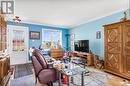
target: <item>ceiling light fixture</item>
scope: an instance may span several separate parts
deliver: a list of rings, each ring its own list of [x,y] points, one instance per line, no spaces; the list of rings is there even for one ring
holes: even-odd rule
[[[17,23],[18,23],[22,20],[21,19],[20,20],[18,16],[15,16],[15,18],[13,18],[13,21]]]

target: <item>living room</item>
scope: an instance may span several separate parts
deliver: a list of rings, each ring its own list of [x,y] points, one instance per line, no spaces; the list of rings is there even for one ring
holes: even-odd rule
[[[105,0],[99,0],[101,1],[94,0],[88,1],[90,0],[42,0],[35,1],[31,0],[26,1],[24,0],[19,0],[9,1],[3,0],[5,1],[1,1],[1,12],[0,19],[1,23],[0,42],[0,86],[37,86],[115,86],[129,86],[130,84],[130,49],[129,45],[130,41],[129,34],[130,30],[130,1],[128,0],[121,1]],[[78,74],[70,70],[77,70]],[[51,68],[44,66],[47,65],[51,65]],[[78,66],[81,69],[73,69]],[[52,72],[46,72],[42,74],[43,72],[48,70]],[[39,72],[37,68],[42,68]]]

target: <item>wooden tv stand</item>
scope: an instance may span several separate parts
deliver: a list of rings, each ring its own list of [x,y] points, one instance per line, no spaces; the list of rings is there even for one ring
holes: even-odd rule
[[[87,60],[87,65],[90,66],[94,66],[94,55],[89,53],[76,53],[77,57],[84,58]]]

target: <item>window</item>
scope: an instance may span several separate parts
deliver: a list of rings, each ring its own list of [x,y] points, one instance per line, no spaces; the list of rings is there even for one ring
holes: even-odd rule
[[[13,42],[12,40],[13,44],[13,51],[24,51],[25,46],[24,35],[25,35],[24,31],[14,30],[13,31]]]
[[[58,30],[49,30],[43,29],[42,32],[42,44],[41,48],[45,49],[56,48],[60,48],[62,45],[62,31]]]

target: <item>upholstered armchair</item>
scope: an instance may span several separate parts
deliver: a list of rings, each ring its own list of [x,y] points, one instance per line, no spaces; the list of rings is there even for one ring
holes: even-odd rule
[[[52,82],[55,82],[57,79],[57,73],[55,69],[54,68],[50,68],[47,64],[47,63],[43,55],[39,50],[35,49],[34,49],[32,53],[32,61],[34,68],[36,80],[36,84],[37,82],[37,78],[39,81],[39,83],[49,84],[48,85],[50,84],[53,85]]]

